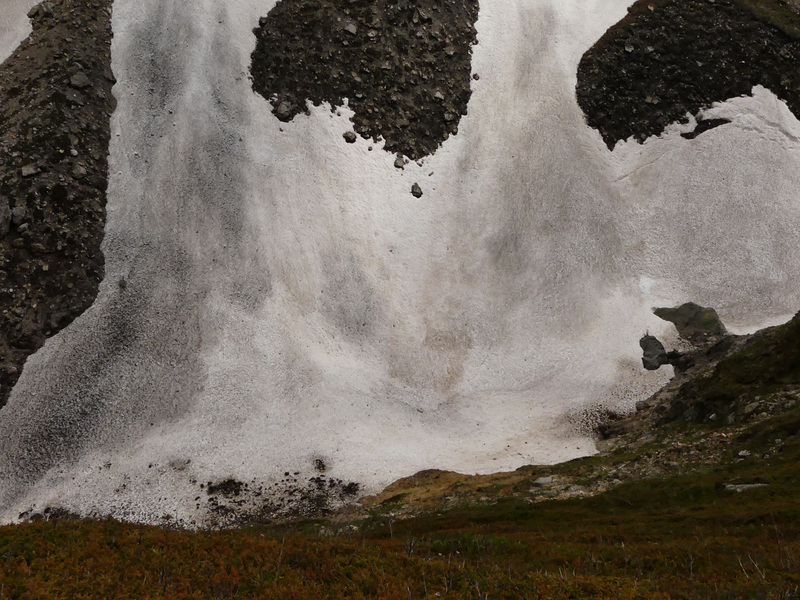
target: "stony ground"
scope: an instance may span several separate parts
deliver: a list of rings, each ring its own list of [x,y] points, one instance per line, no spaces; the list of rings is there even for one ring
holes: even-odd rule
[[[353,120],[355,132],[368,139],[385,140],[385,149],[415,159],[431,154],[451,135],[457,133],[459,120],[466,113],[471,91],[471,47],[477,42],[474,24],[478,15],[478,0],[377,0],[281,0],[261,21],[255,32],[258,42],[252,57],[253,88],[272,103],[276,116],[286,122],[307,111],[307,101],[317,105],[327,101],[334,109],[348,99],[348,105],[355,113]],[[352,143],[357,138],[352,133],[345,141]]]
[[[635,412],[627,415],[598,413],[596,431],[599,455],[551,466],[525,466],[513,472],[474,476],[431,470],[397,481],[381,493],[362,502],[362,508],[368,511],[378,511],[397,519],[469,505],[494,503],[501,499],[518,498],[530,502],[596,496],[631,481],[654,480],[694,473],[708,473],[721,466],[744,462],[766,464],[770,458],[781,454],[786,443],[796,443],[800,435],[800,319],[800,314],[786,325],[769,328],[748,336],[721,335],[708,337],[694,349],[673,360],[678,364],[674,378],[653,396],[639,403]],[[362,515],[360,511],[352,511],[343,518]],[[731,491],[743,482],[730,481]]]
[[[629,10],[629,14],[606,33],[584,56],[579,66],[577,96],[590,126],[598,130],[609,147],[632,136],[639,141],[661,133],[672,122],[686,122],[687,113],[696,116],[702,109],[734,97],[750,94],[753,86],[761,84],[786,102],[794,114],[800,117],[800,12],[796,0],[681,0],[639,0]]]
[[[103,257],[100,249],[105,219],[109,120],[115,106],[111,90],[114,79],[110,69],[111,0],[55,0],[45,2],[31,10],[33,33],[0,68],[0,262],[0,407],[4,405],[27,357],[92,304],[103,275]]]

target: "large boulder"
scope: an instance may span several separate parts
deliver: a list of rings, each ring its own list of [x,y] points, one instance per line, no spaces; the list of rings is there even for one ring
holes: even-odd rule
[[[648,334],[640,338],[640,346],[643,351],[643,355],[642,360],[644,368],[648,370],[657,370],[661,366],[670,362],[668,355],[662,343],[655,337]]]
[[[725,335],[727,331],[715,309],[701,306],[690,302],[675,308],[656,308],[653,313],[659,317],[674,324],[681,338],[695,343],[702,342]]]

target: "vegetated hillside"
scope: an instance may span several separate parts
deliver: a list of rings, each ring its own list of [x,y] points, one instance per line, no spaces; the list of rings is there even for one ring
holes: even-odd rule
[[[513,472],[474,477],[432,470],[400,481],[358,506],[322,518],[215,532],[188,532],[107,521],[75,520],[51,510],[28,523],[0,528],[0,593],[7,598],[454,598],[800,598],[800,389],[797,381],[798,316],[791,323],[750,336],[727,336],[682,357],[683,368],[672,384],[641,405],[637,414],[600,424],[607,441],[603,453],[556,466],[522,468]],[[700,419],[689,409],[670,421],[660,419],[674,403],[683,400],[687,386],[696,386],[699,401],[717,378],[736,382],[726,419]]]
[[[0,408],[5,403],[22,370],[26,358],[91,305],[103,275],[103,258],[100,248],[105,220],[109,124],[115,103],[111,90],[114,79],[110,68],[111,0],[56,0],[44,2],[31,10],[33,32],[0,67],[0,253]]]
[[[6,598],[394,598],[666,598],[800,598],[800,439],[800,406],[775,415],[758,415],[748,424],[710,431],[703,426],[666,429],[638,450],[619,448],[606,454],[548,468],[529,467],[514,473],[476,478],[431,472],[399,483],[361,511],[321,519],[217,532],[189,532],[103,521],[75,521],[50,514],[50,520],[0,528],[0,588]],[[639,478],[633,470],[665,449],[678,465],[670,474]],[[584,498],[598,469],[623,480],[605,492]],[[709,464],[694,450],[708,436],[723,440],[721,454]],[[427,504],[404,514],[404,502],[427,493]]]

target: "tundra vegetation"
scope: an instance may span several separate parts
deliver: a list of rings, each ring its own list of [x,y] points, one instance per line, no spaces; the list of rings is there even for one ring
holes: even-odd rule
[[[73,517],[51,509],[22,524],[0,527],[0,599],[167,598],[171,599],[328,598],[550,598],[713,598],[800,599],[800,352],[800,318],[789,323],[734,346],[731,353],[701,362],[635,416],[609,419],[597,429],[607,445],[601,454],[550,467],[525,467],[515,472],[476,477],[433,471],[393,484],[384,493],[341,511],[289,522],[266,522],[224,531],[194,531]],[[578,97],[610,145],[622,137],[656,135],[666,124],[717,100],[718,93],[756,83],[747,64],[727,71],[727,61],[747,51],[729,45],[746,39],[733,34],[715,47],[723,63],[705,87],[677,86],[684,96],[653,96],[660,83],[652,77],[639,79],[642,89],[615,91],[638,109],[632,122],[628,111],[618,111],[625,124],[596,104],[612,78],[609,65],[655,53],[662,58],[676,40],[711,21],[734,30],[768,32],[752,66],[791,104],[798,98],[797,62],[792,58],[800,38],[796,0],[653,0],[635,5],[626,21],[610,31],[583,63]],[[7,252],[26,251],[37,219],[50,225],[47,209],[91,192],[28,184],[49,172],[45,161],[22,173],[23,146],[19,146],[2,188],[4,195],[26,186],[25,215],[8,222]],[[10,365],[0,384],[0,404],[23,359],[2,356]],[[64,162],[83,156],[82,140],[64,136]],[[72,90],[73,100],[42,96],[55,111],[84,105]],[[650,50],[642,37],[649,30],[669,35]],[[69,71],[59,71],[60,88],[81,91],[82,80],[68,84]],[[772,52],[784,70],[763,70],[761,61]],[[19,331],[25,310],[10,318],[8,331]],[[85,173],[70,164],[76,182],[95,175],[87,165]],[[100,188],[105,168],[100,156],[93,163]],[[681,7],[702,14],[704,19],[687,21]],[[694,47],[671,58],[694,57],[703,48]],[[15,145],[39,139],[14,133]],[[679,63],[659,72],[681,76]],[[90,223],[102,223],[101,208],[95,208]],[[359,134],[375,135],[365,120]],[[103,69],[86,59],[83,70]],[[49,27],[52,12],[37,16]]]

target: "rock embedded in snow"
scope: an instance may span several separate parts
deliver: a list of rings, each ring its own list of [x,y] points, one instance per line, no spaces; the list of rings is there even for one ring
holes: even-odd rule
[[[357,137],[355,133],[351,131],[349,131],[345,133],[344,132],[343,137],[347,143],[352,144],[356,142]]]
[[[292,117],[294,106],[291,102],[283,100],[278,105],[275,109],[275,113],[278,118],[282,121],[289,121]]]
[[[421,188],[418,183],[414,183],[412,186],[411,191],[412,195],[417,198],[421,198],[423,194],[423,192]]]
[[[680,135],[685,139],[694,139],[703,133],[711,130],[731,122],[730,119],[722,118],[717,118],[703,119],[701,118],[693,130],[689,132],[684,132]]]

